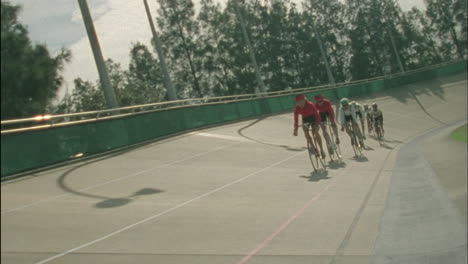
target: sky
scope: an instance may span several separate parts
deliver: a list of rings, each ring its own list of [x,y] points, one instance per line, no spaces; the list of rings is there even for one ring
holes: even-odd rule
[[[96,81],[98,74],[77,1],[63,0],[8,0],[13,4],[22,5],[22,10],[18,19],[28,28],[30,38],[34,43],[45,44],[53,56],[63,47],[72,51],[72,61],[66,65],[63,75],[65,82],[59,93],[59,97],[63,97],[66,92],[70,93],[73,88],[73,79],[80,77],[85,80]],[[151,33],[142,0],[87,0],[104,58],[110,58],[114,61],[120,63],[123,69],[127,68],[129,61],[129,54],[132,43],[140,42],[146,45],[150,46]],[[414,6],[424,10],[423,0],[398,0],[403,10],[409,10]],[[155,0],[148,0],[153,17],[155,17],[157,5]],[[226,0],[218,0],[223,6]],[[301,2],[301,0],[292,0],[292,2]],[[199,0],[194,0],[197,7]]]

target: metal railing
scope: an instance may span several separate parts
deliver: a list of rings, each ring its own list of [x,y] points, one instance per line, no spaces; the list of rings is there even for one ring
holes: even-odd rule
[[[325,85],[310,87],[254,94],[248,94],[227,96],[189,99],[130,106],[112,109],[65,114],[51,115],[43,115],[27,118],[1,121],[1,134],[13,133],[31,130],[44,129],[53,127],[73,125],[83,123],[94,122],[100,120],[120,118],[140,114],[179,108],[192,107],[215,104],[238,102],[251,100],[261,98],[271,98],[275,97],[327,90],[353,85],[372,82],[374,81],[390,79],[397,77],[404,76],[437,68],[444,66],[461,62],[466,60],[462,59],[447,62],[409,71],[372,78],[347,82],[338,83],[334,85],[329,84]],[[10,128],[14,125],[23,127]]]

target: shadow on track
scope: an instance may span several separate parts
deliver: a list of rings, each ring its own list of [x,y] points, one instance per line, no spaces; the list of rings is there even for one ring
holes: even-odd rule
[[[112,198],[99,202],[94,206],[97,208],[102,208],[100,209],[106,208],[110,208],[122,206],[127,204],[133,200],[138,196],[155,194],[163,192],[164,191],[156,189],[148,188],[144,188],[127,197],[123,198]]]
[[[252,138],[244,134],[244,130],[258,123],[267,118],[268,117],[262,117],[247,125],[241,128],[237,131],[238,134],[244,138],[249,140],[255,142],[262,144],[271,146],[284,148],[285,150],[290,151],[298,152],[303,151],[307,149],[307,147],[296,148],[284,145],[281,145],[264,142],[257,139]]]
[[[301,176],[299,177],[308,179],[309,182],[317,182],[321,180],[325,180],[330,179],[332,178],[328,177],[328,171],[324,170],[320,170],[312,172],[311,172],[309,176]]]
[[[369,161],[367,157],[365,156],[354,156],[354,157],[350,159],[360,162],[367,162]]]
[[[127,204],[134,200],[138,196],[155,194],[159,193],[164,192],[163,190],[148,188],[144,188],[126,197],[119,197],[115,198],[92,194],[83,192],[83,190],[92,189],[89,187],[82,190],[75,190],[66,184],[66,178],[68,177],[75,171],[90,164],[110,158],[122,154],[121,152],[116,154],[94,160],[90,162],[85,163],[70,169],[65,172],[59,177],[57,181],[57,185],[63,190],[69,193],[80,196],[101,200],[100,202],[96,203],[94,207],[99,208],[108,208],[119,207]]]
[[[327,167],[331,169],[335,169],[344,168],[346,167],[346,163],[342,160],[334,160],[336,161],[331,161],[329,162]]]

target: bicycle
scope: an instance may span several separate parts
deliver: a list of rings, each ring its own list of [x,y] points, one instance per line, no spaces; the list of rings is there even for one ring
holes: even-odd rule
[[[351,120],[350,122],[347,122],[346,126],[351,126],[350,130],[351,132],[351,136],[350,134],[351,140],[351,144],[356,157],[363,156],[362,149],[363,151],[364,145],[361,144],[361,140],[359,140],[354,127]]]
[[[380,146],[383,143],[384,131],[382,127],[381,126],[380,121],[379,123],[378,121],[374,123],[375,130],[376,136],[376,138],[378,139]]]
[[[328,133],[330,136],[330,142],[327,142],[327,147],[331,161],[338,160],[338,159],[341,160],[342,158],[341,153],[341,149],[339,144],[335,144],[334,142],[336,142],[336,136],[333,132],[331,128],[331,125],[329,121],[328,120],[326,124],[325,122],[325,126],[327,127]],[[332,151],[329,150],[332,149]]]
[[[375,130],[373,129],[373,125],[372,118],[368,116],[365,118],[367,119],[368,133],[369,135],[373,134],[374,136]]]
[[[325,169],[326,171],[325,159],[322,157],[320,152],[316,146],[317,145],[317,141],[314,135],[312,133],[312,136],[313,140],[307,140],[307,145],[309,158],[315,171],[318,171],[320,168],[320,164],[324,171]],[[312,131],[312,125],[309,123],[304,123],[305,124],[301,125],[307,129],[307,131]]]

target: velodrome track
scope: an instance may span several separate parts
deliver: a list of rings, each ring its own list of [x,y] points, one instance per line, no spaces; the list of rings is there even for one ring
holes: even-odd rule
[[[462,74],[415,84],[357,99],[362,103],[377,102],[385,115],[386,144],[380,147],[375,139],[368,137],[365,158],[355,159],[346,134],[342,133],[343,164],[330,164],[326,173],[313,173],[305,148],[302,133],[297,137],[292,136],[292,113],[284,114],[197,131],[157,142],[135,149],[35,174],[11,182],[1,183],[1,263],[234,263],[443,263],[466,263],[466,194],[467,161],[466,143],[452,141],[447,135],[467,121],[467,74]]]

